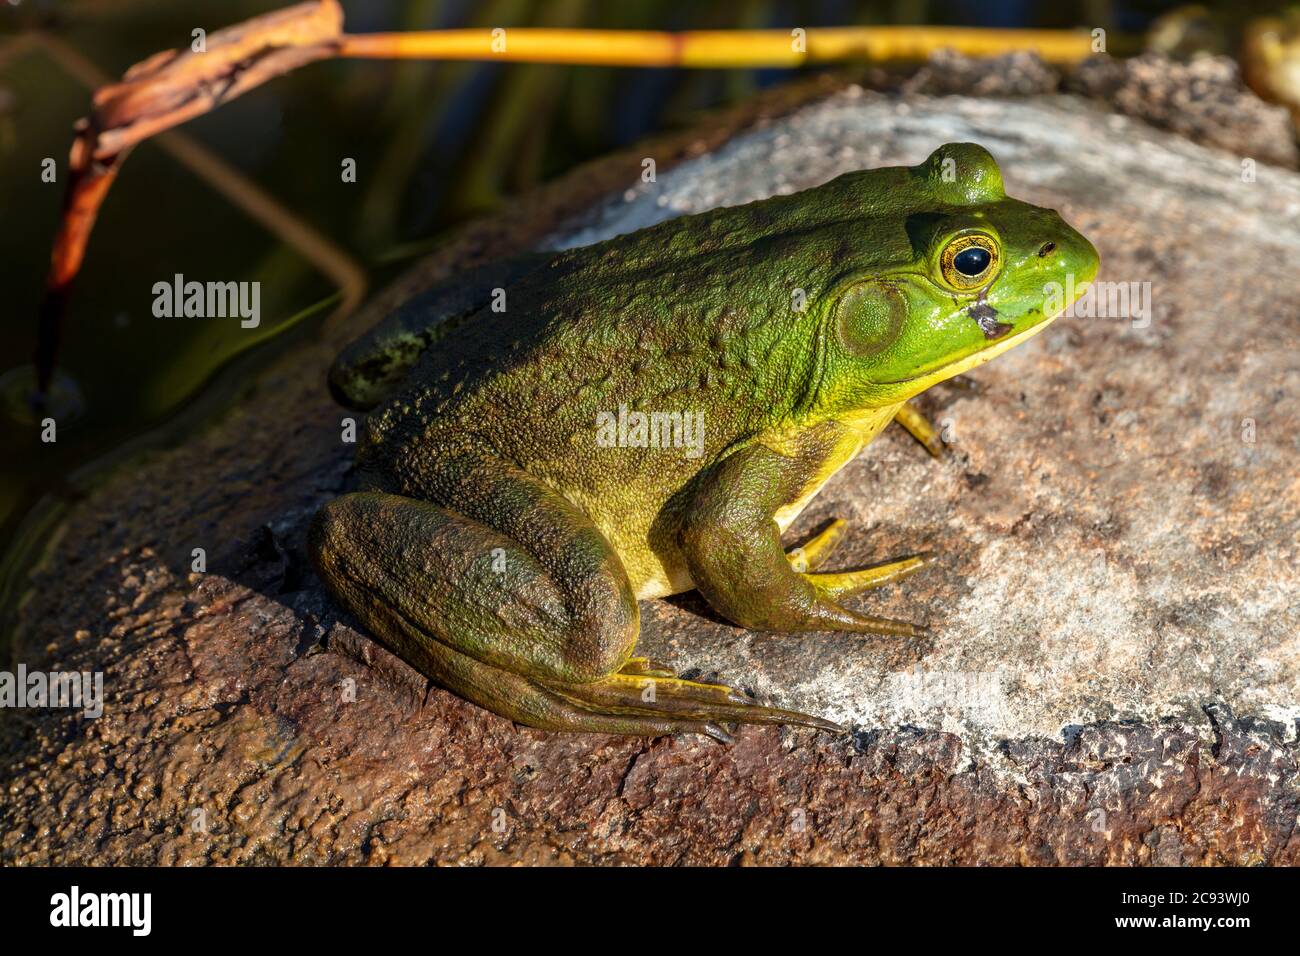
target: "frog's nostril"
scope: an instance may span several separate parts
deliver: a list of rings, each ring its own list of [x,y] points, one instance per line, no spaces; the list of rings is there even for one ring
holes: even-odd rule
[[[1047,241],[1042,246],[1038,252],[1038,257],[1046,257],[1056,250],[1056,244],[1052,241]]]

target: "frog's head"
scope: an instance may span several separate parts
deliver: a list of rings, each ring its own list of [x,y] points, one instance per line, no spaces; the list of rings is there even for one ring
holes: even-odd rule
[[[1096,274],[1100,260],[1091,243],[1052,211],[1006,197],[999,167],[985,149],[970,143],[941,146],[919,167],[877,171],[891,178],[885,186],[896,199],[885,217],[890,234],[877,247],[886,250],[861,263],[850,262],[828,301],[823,397],[840,406],[878,407],[907,399],[934,384],[977,366],[1037,333],[1083,293]]]

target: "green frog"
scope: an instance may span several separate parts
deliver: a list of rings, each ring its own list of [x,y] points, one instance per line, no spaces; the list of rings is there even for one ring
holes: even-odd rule
[[[844,529],[838,520],[802,548],[787,552],[781,536],[823,485],[896,418],[933,448],[934,432],[907,401],[940,381],[972,369],[1041,331],[1095,276],[1099,259],[1092,245],[1053,211],[1006,197],[999,167],[984,148],[962,143],[943,145],[920,165],[853,172],[803,192],[684,217],[579,249],[532,253],[472,270],[416,296],[343,352],[329,372],[333,393],[348,406],[370,411],[356,454],[361,489],[326,503],[308,535],[313,564],[334,598],[382,641],[435,682],[497,714],[539,729],[651,736],[690,731],[723,739],[739,723],[780,723],[840,731],[830,720],[762,704],[728,685],[683,679],[667,665],[636,654],[640,601],[695,589],[723,617],[744,628],[793,634],[832,631],[904,639],[925,633],[920,625],[869,615],[850,603],[862,591],[904,578],[934,559],[922,552],[856,570],[820,570]]]

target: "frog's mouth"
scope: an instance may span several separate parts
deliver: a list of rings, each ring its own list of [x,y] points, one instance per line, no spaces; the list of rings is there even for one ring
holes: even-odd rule
[[[995,345],[975,351],[969,355],[943,364],[935,368],[920,372],[908,378],[881,383],[885,385],[895,385],[924,383],[924,387],[965,372],[981,365],[1039,333],[1059,317],[1059,313],[1007,337],[1005,331],[997,333],[1003,336]],[[994,323],[1005,329],[1012,328],[1001,323]],[[992,339],[998,336],[991,336],[985,331],[986,337]],[[990,311],[997,314],[990,306]]]
[[[917,393],[937,383],[968,371],[981,365],[1038,334],[1068,310],[1069,306],[1080,298],[1092,283],[1096,273],[1095,265],[1087,277],[1074,284],[1075,296],[1054,314],[1045,315],[1043,319],[1018,332],[1007,335],[1015,326],[998,321],[999,312],[986,302],[987,289],[981,291],[976,302],[967,308],[967,314],[975,321],[990,344],[963,357],[943,363],[933,368],[920,370],[908,378],[883,382],[879,385],[911,385]]]

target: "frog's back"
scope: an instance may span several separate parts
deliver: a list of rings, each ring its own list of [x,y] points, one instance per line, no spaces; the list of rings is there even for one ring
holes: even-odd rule
[[[372,465],[382,467],[384,458],[426,458],[437,450],[476,448],[561,481],[604,476],[613,481],[635,480],[645,468],[657,473],[699,470],[699,456],[682,463],[652,447],[647,455],[613,454],[597,441],[597,416],[622,410],[702,415],[705,422],[705,460],[781,420],[797,417],[813,391],[816,357],[814,320],[800,310],[836,281],[844,265],[870,248],[894,256],[900,232],[883,233],[858,185],[861,177],[900,174],[901,170],[878,170],[845,176],[820,188],[824,201],[812,203],[792,195],[675,219],[635,233],[560,254],[548,265],[505,290],[504,311],[486,307],[460,323],[422,356],[402,392],[371,416]],[[411,461],[388,477],[399,484],[418,483],[418,461]]]
[[[359,459],[370,484],[433,501],[444,496],[448,461],[466,456],[514,465],[553,487],[585,511],[632,564],[640,552],[669,550],[674,524],[697,476],[718,458],[761,435],[798,425],[814,395],[819,362],[816,318],[800,309],[832,286],[864,248],[888,251],[898,235],[876,233],[882,220],[836,196],[835,186],[847,197],[851,182],[835,181],[822,204],[787,197],[670,221],[632,235],[564,253],[506,290],[503,310],[484,307],[441,338],[421,358],[402,392],[372,413]],[[666,591],[662,566],[647,570]]]
[[[585,467],[593,457],[616,457],[621,464],[636,465],[636,455],[608,456],[596,440],[598,415],[628,411],[703,414],[708,453],[717,453],[771,412],[754,407],[754,396],[794,393],[806,387],[807,367],[777,367],[770,359],[789,329],[784,316],[773,316],[770,301],[744,283],[748,256],[729,257],[731,276],[697,263],[609,271],[575,256],[506,290],[505,311],[484,308],[462,322],[421,357],[402,391],[370,415],[368,460],[376,466],[397,464],[406,451],[422,459],[441,450],[474,447],[523,467],[564,472],[567,466]],[[418,479],[418,468],[408,467],[391,476],[401,486]],[[644,464],[664,456],[652,453]]]

